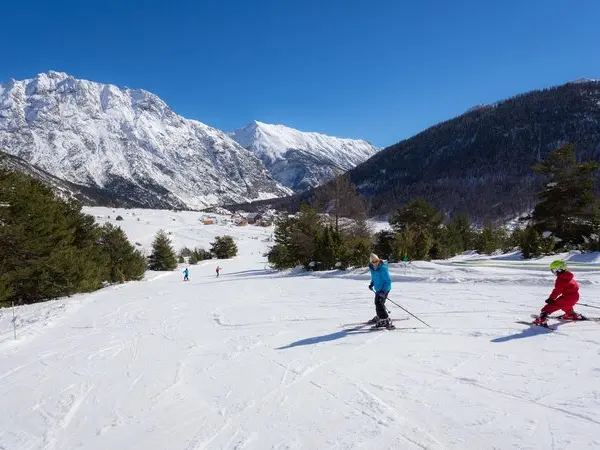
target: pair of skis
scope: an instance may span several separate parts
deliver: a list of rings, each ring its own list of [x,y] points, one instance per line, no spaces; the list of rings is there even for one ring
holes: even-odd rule
[[[548,316],[547,319],[553,319],[561,321],[564,323],[573,322],[582,322],[589,321],[600,322],[600,317],[587,317],[583,316],[579,319],[563,319],[563,315],[559,316]],[[550,330],[554,330],[554,328],[550,327],[547,323],[539,324],[534,323],[536,322],[517,321],[516,323],[544,328]],[[532,314],[530,318],[538,319],[539,315]]]
[[[403,317],[401,318],[391,319],[392,325],[385,327],[377,327],[374,322],[370,321],[343,324],[342,327],[345,328],[355,329],[358,330],[368,326],[369,325],[373,325],[369,328],[372,330],[392,330],[396,329],[393,323],[410,319],[407,317]]]

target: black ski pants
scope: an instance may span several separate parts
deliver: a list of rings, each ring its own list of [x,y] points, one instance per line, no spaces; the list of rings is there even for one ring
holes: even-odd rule
[[[385,303],[389,292],[380,291],[375,294],[375,302],[376,314],[378,318],[382,319],[386,319],[390,316],[388,316],[387,308],[385,307]]]

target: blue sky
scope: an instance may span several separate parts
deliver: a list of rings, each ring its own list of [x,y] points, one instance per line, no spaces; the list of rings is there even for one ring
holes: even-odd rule
[[[456,116],[475,104],[492,102],[529,90],[551,86],[581,77],[600,78],[600,1],[594,0],[437,0],[224,0],[168,1],[138,0],[16,1],[0,0],[2,15],[0,22],[0,80],[28,78],[48,70],[64,71],[80,78],[149,90],[159,95],[178,113],[228,131],[256,120],[345,137],[364,138],[382,147],[408,137],[440,121]]]

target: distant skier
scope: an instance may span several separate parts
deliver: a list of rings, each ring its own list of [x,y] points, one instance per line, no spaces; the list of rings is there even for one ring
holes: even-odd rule
[[[216,276],[218,279],[220,272],[221,269],[218,265],[216,268]]]
[[[574,278],[574,274],[569,270],[565,261],[561,260],[555,260],[550,265],[550,269],[556,276],[555,286],[548,299],[544,301],[547,305],[543,307],[540,314],[533,323],[537,325],[547,326],[547,319],[550,314],[558,310],[564,311],[564,315],[560,318],[567,320],[586,320],[583,316],[575,312],[573,308],[579,300],[579,286]]]
[[[189,281],[189,269],[186,267],[183,272],[184,276],[183,282],[184,281]]]
[[[391,279],[386,261],[382,260],[375,254],[371,254],[370,257],[369,267],[371,276],[371,282],[369,285],[369,289],[375,292],[375,300],[376,316],[369,322],[374,324],[377,327],[392,327],[392,323],[385,305],[386,300],[391,289]]]

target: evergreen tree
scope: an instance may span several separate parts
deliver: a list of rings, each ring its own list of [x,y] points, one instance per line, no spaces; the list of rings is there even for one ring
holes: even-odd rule
[[[185,247],[182,247],[179,253],[179,256],[184,257],[190,257],[192,253],[192,250],[184,246]]]
[[[395,232],[391,230],[382,230],[375,235],[375,244],[373,250],[378,256],[384,259],[395,260],[397,256],[394,251],[395,247],[394,243],[396,236]]]
[[[18,304],[42,301],[79,292],[87,292],[100,288],[104,281],[114,281],[112,253],[104,247],[105,229],[98,226],[93,217],[82,213],[80,204],[73,201],[65,201],[56,197],[50,189],[41,183],[23,174],[0,170],[0,301],[5,304],[14,301]],[[139,277],[139,270],[143,274],[143,259],[138,252],[129,254],[137,257],[125,258],[126,254],[134,249],[122,234],[121,238],[115,246],[124,258],[118,266],[122,272],[117,278],[124,281]]]
[[[533,257],[537,257],[541,255],[541,239],[539,234],[534,227],[528,227],[520,233],[520,248],[524,258],[528,259]]]
[[[80,206],[73,202],[65,202],[55,197],[51,190],[40,182],[18,173],[2,171],[0,175],[0,219],[2,223],[0,261],[0,271],[8,281],[12,298],[18,303],[31,303],[74,293],[90,291],[101,287],[102,277],[104,269],[100,253],[94,244],[99,232],[92,218],[80,213]]]
[[[390,224],[397,233],[397,248],[399,249],[401,258],[418,259],[430,259],[432,256],[432,250],[436,244],[436,238],[439,235],[443,218],[443,215],[434,208],[427,202],[421,199],[417,199],[396,212],[390,220]]]
[[[412,260],[417,258],[417,253],[415,249],[418,233],[410,226],[404,226],[401,232],[396,233],[394,241],[394,248],[393,252],[394,258],[398,260],[407,258]]]
[[[315,254],[317,238],[322,227],[321,220],[316,210],[305,205],[302,205],[291,236],[291,250],[294,251],[293,257],[302,264],[306,266],[313,260]]]
[[[335,231],[329,226],[325,226],[320,232],[318,236],[315,250],[314,259],[319,265],[320,269],[326,270],[334,268],[337,261],[337,249],[334,240],[334,235]]]
[[[208,251],[205,250],[201,248],[200,249],[196,248],[194,250],[190,250],[189,261],[188,259],[189,264],[195,265],[196,264],[200,261],[207,260],[212,258],[212,254]]]
[[[587,237],[598,233],[598,203],[594,193],[597,171],[599,166],[596,161],[588,161],[577,163],[575,156],[575,148],[571,143],[549,154],[546,160],[541,161],[535,168],[536,172],[547,177],[548,181],[544,189],[539,195],[540,201],[536,206],[532,215],[533,225],[539,233],[548,231],[560,239],[560,247],[583,244]]]
[[[114,227],[111,223],[106,223],[102,228],[99,242],[103,253],[108,263],[109,272],[106,279],[111,282],[123,282],[129,280],[139,280],[143,278],[146,267],[146,262],[143,254],[132,245],[128,240],[123,230],[119,227]]]
[[[12,296],[13,290],[10,284],[10,280],[7,274],[2,274],[4,275],[0,275],[0,307],[9,306],[9,300]]]
[[[152,245],[153,249],[152,253],[149,258],[149,269],[157,271],[173,271],[177,266],[177,261],[175,253],[171,245],[171,242],[164,230],[159,230],[155,237]]]
[[[422,260],[427,260],[431,259],[431,251],[433,247],[435,242],[433,238],[427,230],[418,233],[414,242],[414,246],[412,252],[408,253],[409,259]]]
[[[399,232],[403,231],[408,227],[418,234],[424,231],[428,231],[432,234],[431,232],[438,229],[443,220],[443,214],[439,212],[425,200],[417,199],[399,210],[390,218],[390,223],[395,230]]]
[[[339,259],[344,269],[348,267],[363,267],[369,259],[369,256],[372,251],[372,245],[371,240],[372,239],[358,236],[349,236],[345,237],[340,250]]]
[[[289,268],[293,267],[293,260],[289,253],[288,247],[283,244],[275,244],[269,251],[267,255],[268,261],[271,266],[275,269],[280,270]]]
[[[449,235],[449,241],[450,245],[449,252],[454,255],[473,248],[474,233],[473,232],[471,219],[467,213],[457,213],[452,215],[446,227]]]
[[[211,245],[211,254],[215,255],[219,259],[224,259],[231,258],[237,255],[238,249],[232,236],[217,236],[214,241]]]
[[[289,216],[287,213],[280,213],[275,222],[275,226],[274,237],[275,245],[271,248],[267,254],[268,261],[272,267],[279,270],[293,267],[298,263],[293,246],[293,241],[292,236],[297,223],[297,219]]]
[[[498,242],[497,242],[494,228],[488,223],[481,231],[478,235],[476,241],[475,250],[480,253],[490,255],[499,248]]]

